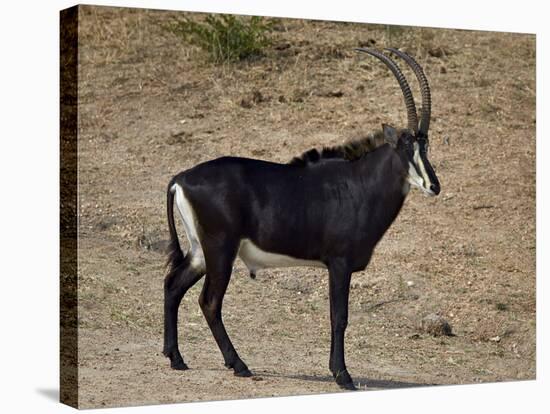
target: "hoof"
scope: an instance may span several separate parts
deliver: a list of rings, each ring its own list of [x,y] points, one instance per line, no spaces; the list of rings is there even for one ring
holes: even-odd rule
[[[342,389],[352,391],[356,391],[357,389],[353,382],[348,382],[350,383],[343,384],[339,384],[339,387]]]
[[[252,372],[248,369],[244,369],[244,370],[237,372],[236,370],[234,373],[235,376],[240,377],[250,377],[253,375]]]
[[[235,370],[234,371],[234,375],[238,377],[250,377],[253,375],[246,365],[242,360],[238,359],[237,361],[233,362],[226,362],[225,365],[227,368]]]
[[[170,365],[172,369],[179,370],[186,370],[190,368],[185,364],[185,363],[181,355],[178,350],[174,350],[176,351],[163,351],[163,354],[170,359]]]
[[[357,390],[350,375],[349,374],[345,368],[343,371],[340,371],[335,374],[334,375],[336,382],[340,387],[341,388],[347,390]]]
[[[177,370],[188,370],[189,368],[182,359],[178,361],[171,361],[171,368]]]

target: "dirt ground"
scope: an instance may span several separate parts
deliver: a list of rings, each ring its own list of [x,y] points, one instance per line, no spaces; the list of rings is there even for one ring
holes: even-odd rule
[[[305,21],[285,19],[276,21],[272,44],[261,59],[217,66],[207,62],[204,54],[163,28],[180,13],[82,6],[80,10],[79,47],[79,288],[79,405],[83,408],[321,393],[340,392],[328,370],[330,335],[327,274],[320,269],[296,268],[261,271],[254,281],[238,259],[224,303],[224,322],[235,346],[256,377],[236,379],[227,368],[197,304],[202,281],[187,293],[180,310],[180,346],[190,371],[173,371],[162,354],[164,253],[168,234],[165,208],[167,183],[173,175],[202,161],[228,154],[284,162],[310,148],[337,144],[379,127],[384,122],[404,127],[406,114],[397,82],[381,62],[353,51],[356,46],[400,46],[419,59],[430,79],[433,99],[430,150],[443,189],[439,197],[428,198],[412,190],[401,213],[379,245],[368,269],[353,276],[346,344],[347,366],[358,387],[365,390],[535,379],[535,37],[531,35]],[[433,337],[419,329],[422,318],[434,312],[449,320],[455,336]],[[406,71],[416,97],[420,96],[414,76]]]

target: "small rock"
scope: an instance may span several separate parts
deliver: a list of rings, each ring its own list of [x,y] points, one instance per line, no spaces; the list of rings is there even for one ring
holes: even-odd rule
[[[183,130],[178,130],[180,131],[175,131],[167,138],[166,142],[168,145],[172,145],[183,144],[187,142],[189,138],[193,137],[193,133]]]
[[[344,96],[344,92],[341,90],[320,90],[322,91],[318,91],[314,92],[314,95],[321,97],[332,98],[339,98],[343,96]]]
[[[104,231],[110,228],[116,224],[117,224],[117,220],[115,218],[107,217],[100,220],[100,222],[95,227],[101,231]]]
[[[252,93],[252,101],[256,104],[264,102],[268,100],[259,90],[254,90]]]
[[[285,50],[290,48],[291,46],[291,44],[287,42],[282,42],[275,45],[274,44],[274,49],[277,50]]]
[[[438,58],[440,58],[450,54],[448,50],[442,47],[433,47],[428,50],[428,54],[433,57]]]
[[[412,287],[416,284],[412,281],[407,281],[406,283],[408,287]]]
[[[360,40],[358,43],[360,48],[361,47],[374,47],[372,46],[376,45],[376,40],[372,38],[370,38],[366,40]]]
[[[249,94],[241,99],[240,104],[241,107],[248,109],[252,108],[255,105],[265,102],[269,101],[271,98],[268,96],[263,95],[261,91],[255,89]]]
[[[344,94],[344,92],[340,90],[335,90],[337,91],[328,91],[326,94],[327,97],[338,97],[338,98],[343,96]]]
[[[422,319],[421,326],[422,331],[423,331],[434,336],[452,336],[452,329],[450,324],[442,317],[438,315],[434,314],[430,314]]]
[[[252,103],[249,99],[243,98],[240,102],[240,106],[244,108],[248,109],[252,108]]]
[[[490,338],[489,340],[493,342],[500,342],[501,339],[500,336],[497,335],[497,336]]]

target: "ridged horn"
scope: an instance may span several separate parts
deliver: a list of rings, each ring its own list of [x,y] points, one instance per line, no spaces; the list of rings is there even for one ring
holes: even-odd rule
[[[395,62],[394,62],[387,56],[375,50],[367,48],[357,48],[354,50],[366,53],[376,57],[386,64],[390,69],[397,79],[402,90],[407,110],[408,123],[408,127],[416,136],[418,132],[418,123],[416,107],[412,93],[408,83],[405,77]]]
[[[422,68],[415,59],[406,53],[395,48],[385,48],[390,52],[404,59],[414,72],[419,82],[422,96],[422,111],[419,129],[421,135],[427,136],[429,128],[431,116],[431,95],[428,81]]]

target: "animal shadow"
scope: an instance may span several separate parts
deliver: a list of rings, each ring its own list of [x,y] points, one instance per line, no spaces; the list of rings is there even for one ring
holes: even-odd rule
[[[379,390],[400,389],[407,388],[435,386],[439,384],[431,383],[418,383],[399,381],[389,380],[371,379],[363,377],[354,377],[354,384],[361,390],[375,390],[373,389]],[[326,382],[333,383],[335,379],[331,376],[322,376],[298,374],[282,374],[266,371],[256,371],[256,375],[268,378],[282,378],[318,382]]]

